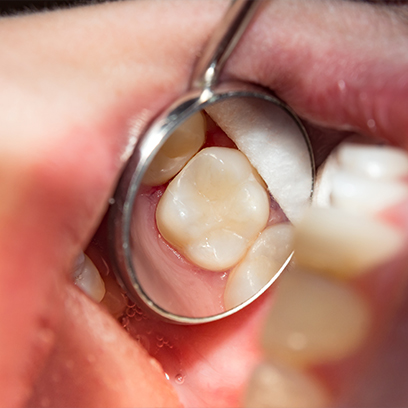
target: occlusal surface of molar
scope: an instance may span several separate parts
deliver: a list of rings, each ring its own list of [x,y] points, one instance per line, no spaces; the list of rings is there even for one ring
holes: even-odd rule
[[[248,248],[266,226],[269,216],[269,197],[256,172],[243,153],[235,149],[216,147],[210,147],[199,152],[169,184],[157,206],[156,219],[158,228],[163,237],[195,264],[207,269],[219,271],[228,269],[241,260]]]

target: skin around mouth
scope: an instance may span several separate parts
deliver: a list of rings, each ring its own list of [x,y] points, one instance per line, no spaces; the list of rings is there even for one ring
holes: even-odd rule
[[[8,385],[0,392],[0,405],[5,406],[138,406],[177,406],[179,398],[186,406],[238,406],[252,369],[260,359],[259,334],[272,299],[268,294],[241,313],[224,321],[197,327],[180,327],[168,325],[136,312],[126,325],[134,340],[104,311],[72,286],[69,275],[74,259],[90,240],[102,218],[123,164],[123,155],[129,142],[129,128],[136,139],[144,126],[164,107],[185,90],[195,59],[226,7],[226,3],[181,3],[127,2],[0,20],[1,44],[1,106],[2,202],[0,206],[1,228],[0,323],[0,344],[0,382]],[[229,61],[223,76],[253,82],[272,89],[308,122],[318,164],[350,129],[365,135],[384,139],[405,149],[407,137],[406,27],[394,11],[377,6],[356,3],[284,0],[266,4]],[[375,330],[379,338],[404,280],[400,259],[359,285],[371,296],[370,304],[379,315]],[[332,393],[346,400],[344,388],[358,383],[355,376],[371,357],[369,350],[362,356],[337,366],[313,368],[330,383]],[[406,206],[402,205],[381,216],[402,227],[407,225]],[[157,366],[156,360],[160,362],[170,381]],[[375,348],[377,339],[366,348]]]

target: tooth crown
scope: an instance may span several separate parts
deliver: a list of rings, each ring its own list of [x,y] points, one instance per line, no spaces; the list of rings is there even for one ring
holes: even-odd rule
[[[265,227],[269,216],[269,199],[267,193],[259,181],[255,171],[242,153],[235,149],[216,147],[211,147],[202,150],[191,160],[169,185],[158,204],[156,216],[158,229],[164,238],[183,253],[194,263],[204,268],[215,270],[225,270],[236,264],[244,255],[248,247]]]
[[[183,167],[197,152],[205,142],[206,126],[206,122],[202,113],[198,112],[189,118],[183,123],[173,132],[154,158],[145,175],[143,181],[145,185],[157,186],[165,183],[177,174]]]

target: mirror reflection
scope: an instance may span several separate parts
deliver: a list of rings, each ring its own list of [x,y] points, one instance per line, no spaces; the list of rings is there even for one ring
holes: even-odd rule
[[[131,244],[134,266],[140,286],[150,299],[167,312],[190,317],[206,317],[222,313],[241,304],[254,296],[279,275],[292,251],[292,226],[309,203],[313,180],[313,167],[308,143],[301,129],[288,112],[270,101],[249,97],[235,97],[222,100],[193,114],[171,134],[156,154],[146,172],[134,204],[131,231]]]

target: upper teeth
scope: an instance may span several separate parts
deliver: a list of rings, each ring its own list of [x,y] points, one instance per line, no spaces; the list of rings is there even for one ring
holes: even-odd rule
[[[169,185],[158,204],[156,218],[159,230],[166,240],[181,251],[193,262],[201,267],[213,270],[225,270],[236,264],[244,255],[248,247],[265,227],[269,216],[269,201],[268,196],[255,171],[242,153],[235,149],[212,147],[203,150],[194,157]]]
[[[402,151],[391,147],[342,143],[329,157],[318,173],[314,198],[314,202],[321,206],[333,206],[337,208],[365,214],[378,212],[402,201],[408,194],[408,185],[401,180],[403,175],[408,175],[408,156]]]
[[[332,153],[318,172],[314,200],[316,205],[327,209],[310,209],[295,232],[295,251],[298,262],[307,267],[345,277],[349,277],[369,270],[387,260],[402,248],[403,240],[402,232],[373,215],[401,202],[408,197],[408,186],[402,181],[402,177],[408,174],[408,156],[402,151],[391,147],[343,143]]]

